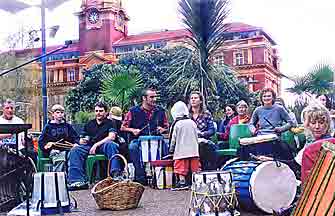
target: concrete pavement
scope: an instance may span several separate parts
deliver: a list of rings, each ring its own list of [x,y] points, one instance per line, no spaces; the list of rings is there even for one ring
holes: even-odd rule
[[[154,190],[148,187],[147,186],[143,195],[138,208],[136,209],[121,211],[117,211],[99,210],[96,205],[93,197],[90,193],[90,190],[86,190],[73,192],[70,193],[78,200],[79,211],[66,215],[73,216],[86,216],[90,215],[105,216],[109,215],[114,216],[187,216],[188,214],[189,201],[190,195],[190,191],[181,191],[159,190]],[[241,216],[260,216],[264,214],[258,213],[251,213],[241,212]]]

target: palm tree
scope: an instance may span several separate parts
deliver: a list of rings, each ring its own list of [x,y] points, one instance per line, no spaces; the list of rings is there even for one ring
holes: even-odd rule
[[[184,94],[196,86],[206,98],[209,96],[217,96],[218,91],[217,86],[218,82],[223,83],[225,87],[232,95],[236,95],[240,93],[240,90],[237,86],[238,81],[233,70],[228,66],[226,65],[218,67],[213,64],[213,57],[218,53],[218,49],[224,45],[225,39],[224,35],[229,28],[229,25],[224,23],[230,12],[229,6],[231,2],[228,0],[180,0],[179,2],[180,12],[182,16],[182,21],[190,35],[185,42],[189,52],[181,51],[179,55],[175,57],[172,63],[172,72],[168,79],[176,79],[175,85],[182,83],[185,87]]]
[[[290,88],[286,89],[289,91],[296,94],[301,95],[302,93],[313,94],[327,94],[332,93],[333,89],[334,72],[335,72],[332,66],[328,64],[320,63],[322,64],[316,64],[306,75],[299,77],[292,78],[293,82],[294,80],[294,85]]]
[[[129,107],[137,96],[139,91],[143,88],[143,81],[141,75],[139,71],[133,67],[127,68],[123,66],[115,66],[110,70],[106,71],[104,75],[101,90],[102,95],[105,100],[110,103],[116,105],[120,106],[122,110]]]

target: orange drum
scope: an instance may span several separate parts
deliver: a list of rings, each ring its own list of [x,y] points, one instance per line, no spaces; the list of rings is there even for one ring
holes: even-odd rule
[[[324,143],[321,153],[317,162],[314,167],[300,199],[293,216],[335,216],[335,144],[329,143]]]

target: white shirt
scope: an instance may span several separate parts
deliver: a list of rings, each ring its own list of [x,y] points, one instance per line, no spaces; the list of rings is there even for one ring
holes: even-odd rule
[[[10,120],[5,119],[3,116],[0,116],[0,124],[24,124],[24,121],[20,118],[16,116],[12,116],[14,117]],[[0,139],[0,144],[9,144],[9,145],[17,143],[16,142],[16,136],[14,133],[13,136],[10,138],[6,138]],[[24,148],[23,142],[24,140],[24,134],[23,132],[19,134],[18,148],[19,150],[23,148]]]

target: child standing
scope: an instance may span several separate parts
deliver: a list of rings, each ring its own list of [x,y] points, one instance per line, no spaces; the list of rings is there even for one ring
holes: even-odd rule
[[[66,152],[53,149],[52,142],[62,142],[66,141],[75,144],[79,143],[79,137],[77,133],[70,124],[66,123],[64,116],[64,107],[56,103],[51,109],[52,115],[52,119],[45,126],[39,139],[38,144],[39,142],[39,147],[42,151],[45,157],[49,157],[53,164],[53,171],[59,172],[64,171],[65,167],[65,161]]]
[[[195,172],[200,170],[199,150],[198,143],[197,126],[195,122],[189,118],[189,112],[187,107],[185,103],[181,101],[176,102],[171,110],[171,114],[174,120],[171,128],[170,135],[170,146],[169,151],[170,155],[173,155],[174,165],[174,173],[176,174],[178,181],[176,185],[175,190],[180,190],[187,189],[188,185],[186,181],[186,177],[190,171]]]

